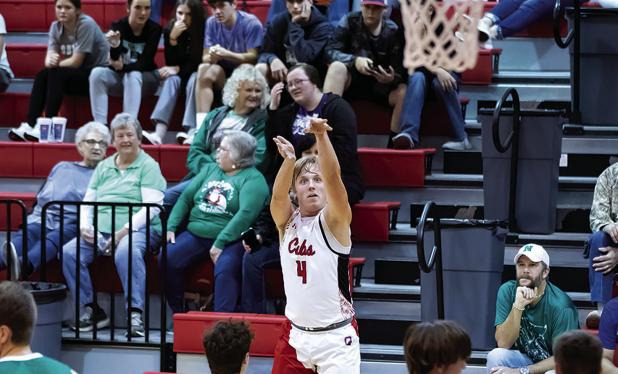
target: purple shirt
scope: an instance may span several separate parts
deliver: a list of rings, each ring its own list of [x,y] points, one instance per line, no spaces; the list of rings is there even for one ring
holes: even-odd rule
[[[218,22],[215,17],[208,18],[206,25],[204,44],[204,48],[209,48],[217,44],[233,52],[240,53],[244,53],[253,48],[260,48],[263,38],[263,28],[261,23],[256,16],[242,11],[237,11],[237,17],[236,22],[231,29],[226,28],[223,24]]]

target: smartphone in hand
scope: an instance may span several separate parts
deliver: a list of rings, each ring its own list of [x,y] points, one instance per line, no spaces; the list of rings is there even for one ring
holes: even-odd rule
[[[252,252],[254,252],[260,249],[261,248],[261,244],[257,237],[255,230],[253,228],[249,228],[249,229],[241,233],[241,237],[244,242],[250,247]]]

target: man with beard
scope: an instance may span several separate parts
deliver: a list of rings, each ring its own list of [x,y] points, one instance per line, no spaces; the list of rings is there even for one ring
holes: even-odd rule
[[[520,248],[514,259],[517,280],[504,283],[498,291],[495,322],[496,330],[495,336],[498,348],[493,349],[487,356],[487,372],[492,374],[541,373],[551,370],[555,367],[552,344],[557,337],[566,331],[579,328],[578,313],[569,297],[557,287],[548,281],[550,261],[547,253],[544,248],[536,244],[527,244]]]

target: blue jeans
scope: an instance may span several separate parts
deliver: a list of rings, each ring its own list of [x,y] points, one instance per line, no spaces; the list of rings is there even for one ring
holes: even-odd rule
[[[192,180],[193,179],[189,179],[181,182],[170,188],[165,191],[164,200],[164,205],[168,205],[173,207],[182,193]]]
[[[196,236],[187,230],[178,235],[174,244],[169,243],[167,247],[167,268],[165,290],[168,303],[174,313],[183,312],[183,296],[185,288],[185,272],[192,264],[201,262],[210,259],[209,251],[215,240]],[[244,249],[240,240],[225,246],[214,267],[214,312],[236,312],[238,304],[241,286],[241,268]],[[162,263],[160,254],[158,263]]]
[[[245,253],[243,258],[242,275],[243,279],[242,284],[241,311],[247,313],[255,313],[266,314],[265,284],[264,279],[264,266],[273,263],[277,263],[280,261],[279,248],[279,243],[275,242],[268,246],[263,246],[256,252],[249,252]]]
[[[604,247],[616,245],[608,234],[602,231],[597,231],[590,236],[589,241],[590,252],[589,257],[589,282],[591,298],[591,302],[599,302],[606,304],[612,297],[612,292],[614,281],[614,271],[613,271],[606,275],[601,272],[595,271],[592,266],[594,257],[601,255],[598,249]]]
[[[59,247],[76,237],[77,226],[73,223],[65,223],[63,230],[64,234],[60,245],[60,230],[46,230],[45,257],[47,263],[57,258]],[[28,251],[27,250],[28,268],[33,272],[38,270],[41,265],[42,254],[41,227],[41,223],[31,223],[27,225]],[[23,253],[22,249],[23,241],[23,236],[21,230],[11,234],[11,241],[15,247],[21,261],[23,261]],[[7,266],[0,260],[0,269]]]
[[[491,369],[495,367],[501,366],[511,368],[518,368],[528,366],[533,364],[533,361],[526,355],[517,350],[512,350],[501,348],[496,348],[488,353],[487,358],[486,369],[487,367],[487,373],[491,373]]]
[[[130,301],[128,293],[129,239],[127,234],[117,245],[114,259],[116,268],[124,290],[127,310],[135,308],[144,310],[146,274],[146,268],[144,257],[147,249],[146,236],[146,227],[132,234],[132,252],[131,256],[132,276],[131,282],[132,290]],[[77,261],[77,237],[63,247],[63,273],[74,300],[77,290],[79,292],[79,305],[82,306],[93,302],[93,288],[88,267],[94,260],[94,246],[80,237],[80,250],[79,265]],[[159,247],[161,235],[151,228],[150,233],[150,249],[154,250]],[[76,277],[78,270],[80,278],[79,291],[76,283]],[[110,234],[102,234],[106,241],[110,238]]]
[[[402,115],[401,119],[400,132],[408,135],[417,145],[419,141],[419,134],[421,118],[422,113],[425,102],[427,90],[427,77],[425,73],[421,71],[416,71],[408,78],[408,85],[404,99]],[[450,120],[453,132],[457,141],[462,141],[467,137],[464,128],[464,121],[459,100],[456,92],[444,90],[435,76],[431,75],[432,79],[431,84],[431,89],[444,105],[448,116]],[[451,73],[454,78],[458,79],[457,75]]]
[[[525,29],[529,25],[541,19],[551,17],[555,3],[555,0],[501,0],[489,13],[493,19],[495,24],[499,25],[498,38],[500,39],[510,36]],[[561,0],[561,6],[572,6],[575,2],[572,0]]]

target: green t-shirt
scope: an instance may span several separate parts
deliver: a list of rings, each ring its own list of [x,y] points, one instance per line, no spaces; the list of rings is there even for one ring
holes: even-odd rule
[[[269,195],[269,189],[262,174],[253,167],[243,169],[233,176],[229,176],[222,171],[217,164],[205,164],[201,171],[190,183],[180,196],[171,213],[168,227],[169,231],[175,231],[184,218],[189,214],[188,231],[200,237],[215,239],[214,246],[222,249],[228,244],[240,238],[241,233],[251,226],[267,202]]]
[[[553,355],[552,345],[555,339],[564,332],[579,328],[578,313],[569,296],[548,281],[544,294],[540,301],[535,306],[529,305],[522,314],[520,333],[513,347],[526,355],[534,362],[538,362]],[[505,282],[500,288],[497,296],[495,326],[502,324],[507,318],[514,302],[517,285],[516,280]]]
[[[95,170],[88,187],[96,191],[96,202],[103,202],[142,203],[142,188],[147,188],[164,192],[166,188],[166,182],[161,173],[158,163],[141,149],[135,161],[123,171],[116,167],[115,160],[118,154],[116,153],[99,163]],[[98,207],[98,223],[100,232],[111,234],[112,230],[111,223],[112,207]],[[115,212],[116,219],[114,232],[122,228],[129,220],[129,209],[125,207],[116,207]],[[160,232],[161,228],[160,220],[157,215],[151,222],[153,228]],[[141,208],[132,208],[132,215],[138,212]]]
[[[53,359],[42,356],[39,352],[21,356],[7,356],[0,359],[0,373],[15,374],[65,374],[76,373],[71,368],[64,364]]]

